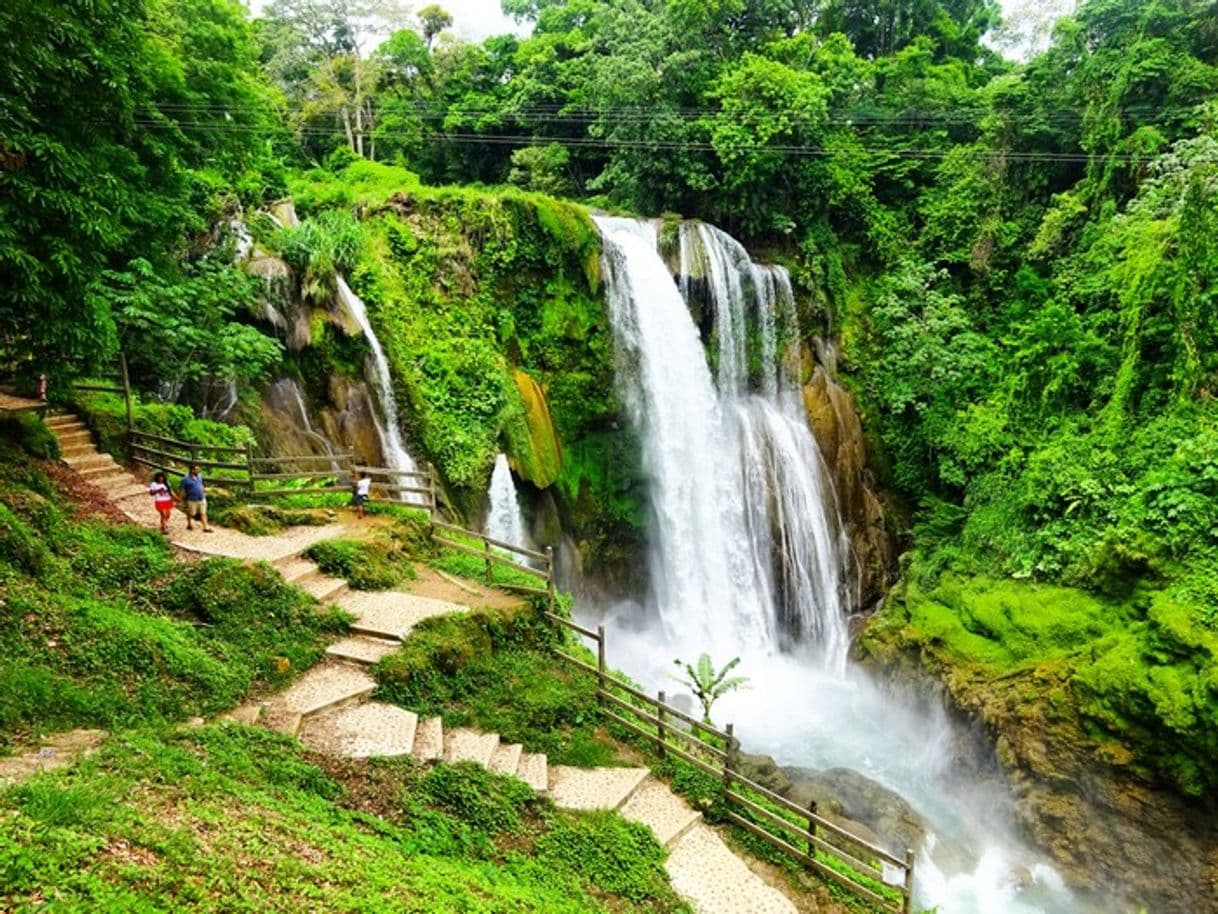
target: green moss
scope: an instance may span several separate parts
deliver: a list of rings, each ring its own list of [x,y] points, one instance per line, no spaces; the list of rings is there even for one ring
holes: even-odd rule
[[[313,545],[305,552],[305,556],[315,562],[325,574],[345,578],[355,590],[389,590],[417,575],[400,543],[384,538],[373,541],[345,540],[327,540]]]
[[[1033,682],[1056,681],[1064,684],[1044,709],[1047,725],[1088,729],[1074,736],[1092,741],[1096,751],[1145,780],[1166,782],[1187,795],[1198,796],[1218,788],[1218,776],[1210,763],[1218,747],[1218,635],[1181,588],[1137,591],[1121,601],[1075,589],[1007,580],[946,576],[928,591],[911,582],[896,591],[886,610],[870,624],[861,641],[864,651],[889,662],[901,651],[913,646],[943,666],[959,686],[986,695],[1020,687],[1015,673],[1027,673]],[[1026,695],[1010,699],[1027,713],[1040,704]],[[1105,749],[1106,744],[1122,747],[1116,754]]]

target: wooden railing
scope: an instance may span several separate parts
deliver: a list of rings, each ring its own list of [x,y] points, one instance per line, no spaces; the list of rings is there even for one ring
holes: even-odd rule
[[[405,496],[403,504],[426,511],[430,517],[432,539],[446,548],[483,558],[485,581],[507,590],[545,597],[551,613],[556,605],[553,550],[548,546],[544,552],[518,546],[440,520],[436,515],[439,502],[434,470],[406,470],[357,464],[350,453],[268,457],[254,456],[250,446],[217,446],[185,441],[133,429],[128,433],[133,463],[174,476],[184,476],[194,464],[207,474],[208,482],[238,491],[247,497],[349,493],[358,474],[366,474],[373,482],[371,497],[398,500]],[[506,566],[537,581],[536,586],[495,579],[495,566]]]
[[[887,914],[911,914],[913,907],[914,853],[908,849],[902,857],[892,853],[822,816],[814,802],[803,808],[744,775],[739,766],[740,746],[729,723],[721,730],[668,704],[664,690],[652,697],[618,678],[607,669],[605,658],[605,628],[599,624],[594,631],[550,611],[545,614],[550,621],[595,643],[596,665],[562,649],[562,639],[553,652],[565,663],[597,678],[597,699],[603,716],[653,745],[661,758],[673,757],[720,781],[728,820],[810,870],[830,880]]]
[[[438,520],[433,512],[431,523],[433,540],[450,549],[484,559],[484,581],[510,591],[546,597],[549,614],[553,614],[556,604],[556,593],[553,569],[553,547],[548,547],[542,552],[512,544]],[[523,574],[534,577],[541,583],[538,587],[494,579],[495,565],[505,566]],[[456,540],[454,535],[478,542],[478,547]],[[524,564],[511,556],[518,556],[524,559]]]

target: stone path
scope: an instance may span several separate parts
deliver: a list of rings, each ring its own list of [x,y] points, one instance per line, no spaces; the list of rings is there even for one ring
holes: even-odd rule
[[[464,604],[435,597],[439,592],[481,595],[477,588],[446,586],[427,577],[421,588],[429,594],[349,591],[345,581],[326,576],[300,553],[316,542],[342,534],[343,525],[291,528],[276,536],[252,537],[232,530],[186,531],[178,514],[170,538],[176,546],[203,554],[272,562],[283,578],[328,603],[335,603],[353,616],[352,634],[328,646],[327,657],[279,694],[235,708],[221,719],[270,728],[294,736],[314,751],[349,758],[409,755],[420,761],[472,762],[503,774],[519,777],[537,791],[547,793],[557,806],[577,810],[614,810],[627,819],[647,825],[670,853],[665,865],[674,889],[700,914],[796,914],[791,900],[759,877],[701,819],[701,815],[644,768],[580,768],[549,765],[546,755],[526,752],[519,744],[504,744],[497,735],[460,727],[446,732],[439,717],[422,719],[410,710],[371,700],[376,684],[369,671],[382,657],[397,651],[417,623],[435,615],[469,610]],[[134,521],[153,527],[159,525],[145,484],[94,447],[88,429],[73,415],[60,415],[47,420],[59,440],[64,461],[106,491],[118,507]]]

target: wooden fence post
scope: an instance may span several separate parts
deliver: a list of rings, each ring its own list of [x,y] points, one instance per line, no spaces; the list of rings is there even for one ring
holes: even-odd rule
[[[913,898],[914,864],[915,857],[914,853],[911,849],[907,849],[905,859],[904,899],[903,904],[903,914],[912,914],[913,908]]]
[[[730,723],[725,726],[725,733],[727,740],[724,763],[724,772],[723,779],[725,794],[725,800],[730,806],[730,791],[732,776],[732,772],[734,765],[734,746],[735,744],[733,724]]]
[[[254,471],[251,445],[247,442],[245,446],[245,460],[247,472],[247,488],[250,497],[253,497],[255,485],[254,480]]]
[[[548,575],[547,586],[547,602],[549,612],[554,613],[556,606],[556,587],[554,579],[554,551],[552,546],[546,546],[546,558]]]
[[[605,632],[604,625],[600,623],[597,627],[598,676],[598,704],[604,708],[606,702],[604,696],[606,689],[606,663],[605,640]]]
[[[436,472],[434,466],[430,462],[427,464],[428,470],[429,500],[429,515],[434,518],[437,509],[436,484]]]
[[[658,723],[657,727],[658,733],[658,753],[661,758],[666,758],[666,730],[664,720],[664,709],[666,701],[666,693],[661,689],[658,693],[657,719]]]
[[[123,389],[125,404],[127,427],[130,439],[130,434],[134,427],[130,385],[127,361],[124,353],[120,351],[119,358],[121,377],[121,381]]]
[[[808,804],[809,815],[808,824],[808,833],[810,838],[808,845],[808,855],[815,858],[816,854],[816,848],[815,841],[811,839],[815,839],[817,834],[817,827],[816,818],[818,814],[818,804],[815,800],[811,800]]]
[[[487,585],[493,583],[493,562],[491,556],[491,546],[489,540],[483,538],[485,557],[485,577]]]

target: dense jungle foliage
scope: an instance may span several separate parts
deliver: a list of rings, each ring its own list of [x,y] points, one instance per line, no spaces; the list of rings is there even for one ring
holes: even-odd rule
[[[977,621],[1011,589],[1048,583],[1086,590],[1118,625],[1115,641],[1088,627],[1095,662],[1076,684],[1100,697],[1092,722],[1109,734],[1136,729],[1146,741],[1212,739],[1218,616],[1218,248],[1218,15],[1211,0],[1083,0],[1030,59],[1016,63],[991,48],[1002,20],[996,0],[502,0],[531,33],[470,43],[446,32],[444,15],[402,20],[395,4],[365,0],[275,0],[255,19],[235,0],[34,0],[0,12],[0,353],[27,381],[52,364],[54,384],[125,349],[141,388],[198,408],[231,383],[249,389],[285,368],[284,338],[260,318],[259,286],[233,264],[234,218],[292,190],[307,218],[301,229],[255,232],[327,298],[335,267],[347,271],[385,337],[413,440],[456,489],[482,486],[496,447],[508,449],[521,475],[606,523],[605,542],[625,542],[639,521],[634,447],[619,429],[596,267],[597,239],[579,203],[652,215],[670,212],[714,221],[791,268],[811,329],[841,337],[841,374],[859,398],[885,481],[909,519],[908,624],[929,612],[1005,645],[1007,626]],[[952,576],[999,580],[1002,594],[961,611]],[[1045,660],[1055,649],[1051,638],[1043,655],[1009,652],[996,670]],[[338,339],[327,356],[350,369],[363,352]],[[1194,793],[1208,786],[1182,773],[1181,786]]]

